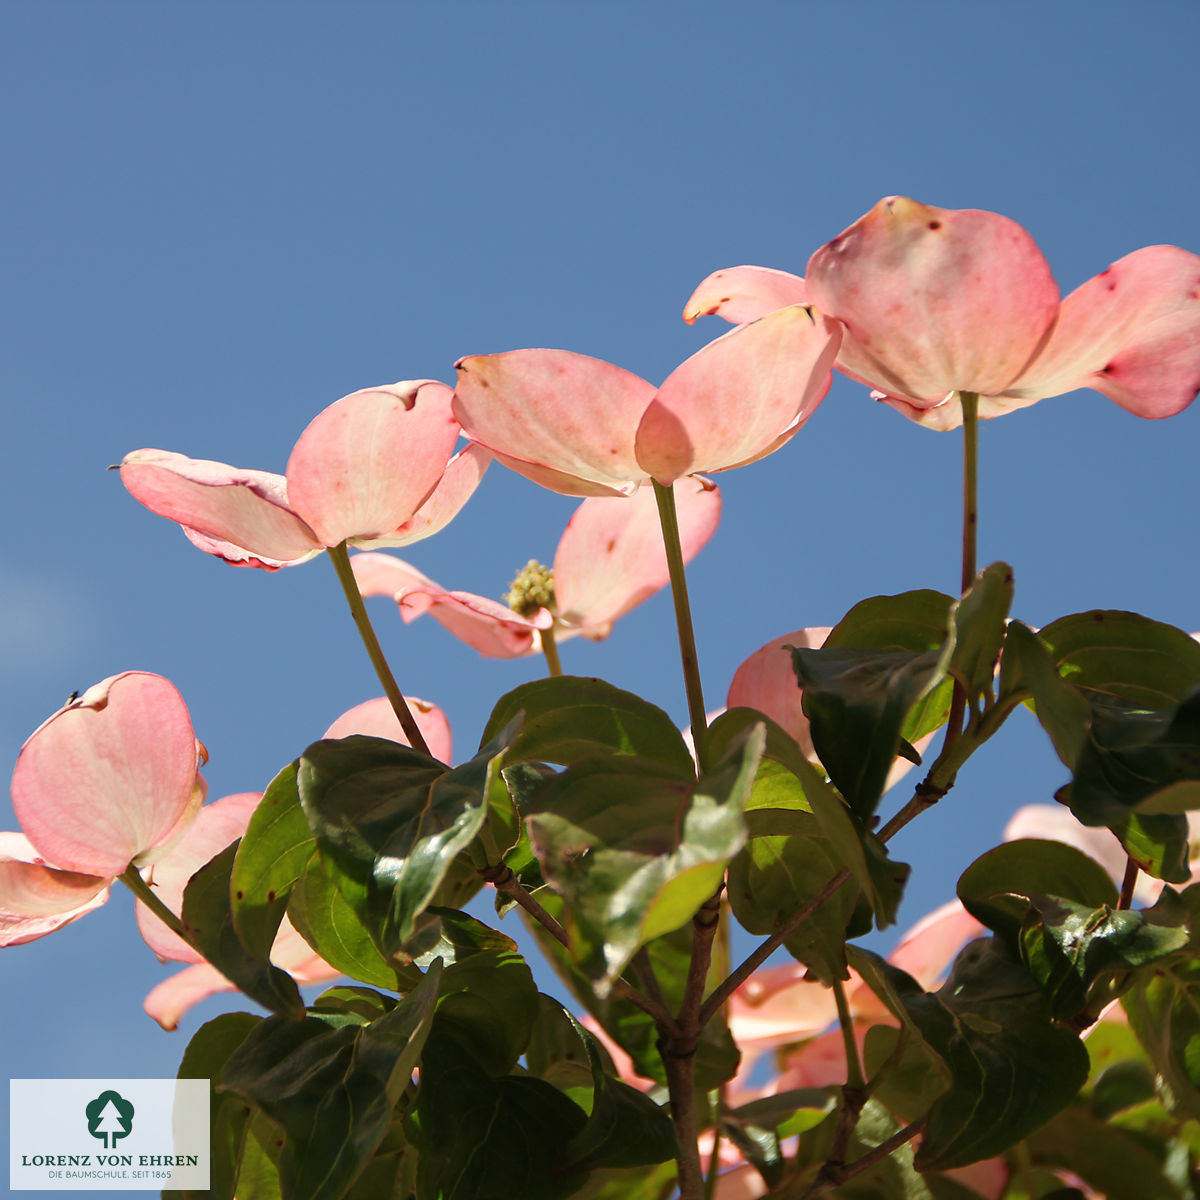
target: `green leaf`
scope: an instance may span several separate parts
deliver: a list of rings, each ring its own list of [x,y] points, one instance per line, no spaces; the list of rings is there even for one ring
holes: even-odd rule
[[[769,935],[776,932],[837,873],[837,865],[827,850],[827,842],[815,817],[807,813],[780,808],[758,808],[747,813],[749,841],[730,864],[727,895],[734,915],[750,934]],[[841,888],[786,938],[785,946],[793,956],[810,967],[822,982],[848,978],[844,955],[847,928],[855,907],[856,889],[847,885]]]
[[[641,756],[686,777],[694,776],[695,770],[690,752],[670,717],[662,710],[634,695],[596,678],[561,676],[533,681],[510,692],[497,703],[482,737],[485,743],[523,713],[521,729],[505,755],[505,764],[526,760],[569,765],[588,757],[611,754]]]
[[[756,728],[705,778],[690,782],[646,759],[619,756],[585,760],[567,769],[538,794],[539,809],[529,819],[530,834],[547,879],[565,899],[572,955],[603,994],[641,945],[688,922],[717,889],[729,861],[745,842],[746,830],[742,809],[761,757],[765,733]]]
[[[1075,686],[1086,688],[1095,694],[1145,709],[1173,708],[1200,684],[1200,644],[1181,630],[1134,613],[1111,610],[1096,610],[1060,618],[1038,631],[1061,674]]]
[[[216,1200],[233,1200],[250,1108],[237,1097],[210,1089],[210,1138],[211,1160],[210,1188],[201,1191],[181,1190],[181,1200],[198,1200],[212,1196]],[[254,1028],[261,1023],[262,1018],[246,1013],[226,1013],[208,1022],[197,1031],[186,1048],[177,1074],[179,1079],[218,1079],[227,1061]]]
[[[923,591],[870,599],[855,606],[831,633],[821,649],[790,648],[817,754],[853,812],[869,820],[884,790],[887,776],[903,742],[913,742],[945,721],[951,692],[943,686],[953,646],[950,598],[934,592]]]
[[[1187,945],[1190,933],[1180,906],[1168,889],[1168,904],[1145,911],[1117,910],[1106,904],[1096,909],[1054,897],[1036,895],[1020,939],[1022,959],[1049,998],[1055,1017],[1069,1018],[1085,1009],[1090,989],[1105,977],[1116,976],[1118,984],[1129,972],[1164,958]],[[1113,998],[1106,989],[1101,997],[1105,1004]]]
[[[421,973],[406,965],[396,955],[389,959],[382,954],[351,906],[326,873],[315,851],[308,867],[291,894],[288,909],[290,920],[306,941],[325,961],[342,973],[362,982],[400,992],[407,992],[419,983]]]
[[[1133,808],[1148,812],[1163,811],[1156,798],[1164,791],[1170,792],[1167,809],[1181,800],[1200,796],[1200,689],[1172,709],[1144,710],[1093,701],[1090,726],[1074,768],[1074,779],[1069,792],[1070,802],[1080,819],[1089,824],[1116,824]],[[1181,792],[1178,785],[1192,785]]]
[[[1141,976],[1121,1000],[1129,1021],[1162,1081],[1165,1101],[1172,1111],[1200,1119],[1200,962],[1191,953],[1179,956],[1160,966],[1154,973]]]
[[[1005,635],[1005,622],[1013,597],[1013,570],[1007,563],[997,562],[978,574],[973,585],[951,609],[955,633],[953,650],[948,669],[963,685],[969,701],[991,692],[996,664]]]
[[[1117,889],[1103,867],[1084,852],[1065,843],[1044,839],[1016,839],[989,850],[968,867],[958,881],[958,896],[970,914],[999,935],[1015,950],[1022,925],[1030,909],[1029,897],[1042,894],[1056,896],[1094,908],[1118,903]]]
[[[1001,664],[1000,693],[1003,698],[1025,692],[1030,694],[1038,720],[1050,738],[1061,761],[1071,769],[1082,746],[1090,716],[1090,706],[1074,687],[1061,677],[1050,651],[1033,631],[1019,621],[1013,620],[1008,625]]]
[[[456,1038],[442,1035],[439,1024],[427,1044],[422,1066],[422,1081],[417,1100],[419,1162],[417,1184],[418,1200],[528,1200],[567,1200],[586,1178],[586,1171],[560,1169],[566,1149],[588,1122],[582,1109],[550,1084],[531,1075],[492,1077]]]
[[[461,957],[444,971],[438,1009],[438,1027],[442,1037],[454,1036],[481,1067],[495,1077],[511,1070],[528,1045],[538,1010],[538,991],[527,962],[515,949],[484,949]]]
[[[387,958],[413,936],[418,917],[433,900],[456,859],[478,834],[487,815],[487,794],[493,762],[502,751],[491,745],[469,762],[452,770],[393,741],[358,736],[315,743],[301,757],[298,779],[301,802],[315,835],[327,872]]]
[[[230,901],[230,878],[238,845],[235,841],[192,876],[184,892],[181,920],[192,942],[215,968],[248,996],[272,1011],[297,1019],[303,1015],[304,1005],[295,982],[287,973],[248,952],[239,939],[234,927]]]
[[[254,812],[241,841],[231,877],[232,912],[235,927],[243,945],[260,959],[268,959],[293,886],[304,872],[315,850],[315,841],[302,808],[297,787],[297,763],[290,763],[272,780]]]
[[[666,1086],[666,1076],[657,1046],[658,1032],[651,1017],[627,1000],[598,995],[592,982],[574,962],[563,946],[532,921],[526,921],[544,955],[582,1007],[596,1019],[608,1035],[631,1056],[637,1074]],[[693,954],[694,928],[691,922],[646,944],[645,950],[669,1011],[678,1011],[683,997]],[[695,1059],[696,1088],[707,1093],[734,1078],[741,1055],[721,1014],[716,1015],[705,1027],[698,1042]],[[714,953],[705,982],[705,994],[710,993],[724,977],[727,970]],[[566,918],[562,898],[547,889],[540,897],[547,910],[561,922]]]
[[[1191,1200],[1193,1193],[1177,1187],[1165,1173],[1163,1160],[1145,1140],[1135,1137],[1109,1122],[1100,1119],[1076,1104],[1060,1114],[1042,1128],[1033,1132],[1026,1141],[1033,1163],[1065,1169],[1077,1175],[1109,1200]]]
[[[1173,883],[1185,883],[1190,877],[1189,854],[1189,827],[1186,818],[1180,815],[1131,813],[1127,818],[1111,827],[1129,856],[1144,871],[1154,877]]]
[[[558,1169],[562,1171],[589,1170],[599,1167],[630,1167],[654,1164],[673,1158],[678,1149],[673,1123],[665,1111],[646,1095],[606,1073],[604,1055],[594,1036],[564,1011],[584,1048],[591,1072],[593,1092],[588,1120],[563,1151]]]
[[[393,1109],[416,1067],[433,1021],[440,974],[435,968],[410,995],[385,1015],[366,1025],[351,1023],[336,1025],[310,1017],[299,1023],[267,1019],[250,1034],[229,1061],[218,1086],[241,1095],[282,1128],[287,1138],[279,1157],[280,1181],[287,1200],[332,1200],[343,1195],[371,1157],[391,1124]]]
[[[804,758],[796,742],[771,719],[749,708],[737,708],[720,715],[709,729],[710,752],[719,759],[735,740],[756,723],[766,727],[767,739],[762,763],[746,806],[747,813],[757,808],[783,808],[814,813],[828,842],[827,850],[839,869],[847,869],[871,905],[881,930],[894,922],[909,867],[888,858],[883,844],[856,818],[821,772]],[[780,773],[774,764],[784,767],[792,778]]]
[[[1040,1126],[1072,1100],[1088,1076],[1088,1056],[1076,1035],[1053,1023],[1046,1000],[1024,967],[1009,956],[995,939],[970,943],[960,954],[945,985],[935,993],[924,993],[911,978],[877,957],[851,947],[851,962],[909,1031],[941,1060],[950,1077],[950,1088],[933,1103],[916,1161],[918,1169],[944,1170],[998,1154]]]

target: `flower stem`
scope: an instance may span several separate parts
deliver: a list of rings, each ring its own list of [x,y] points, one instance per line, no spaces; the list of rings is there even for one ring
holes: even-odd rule
[[[971,392],[960,392],[963,415],[963,518],[961,592],[965,593],[973,585],[977,568],[978,484],[978,415],[979,395]]]
[[[132,864],[118,877],[140,901],[174,933],[196,949],[180,918],[169,909],[145,881],[138,870]]]
[[[703,696],[689,600],[673,489],[654,481],[653,485],[658,507],[675,609],[682,664],[694,745],[701,774],[708,768],[706,711]]]
[[[547,663],[550,677],[560,677],[563,673],[554,632],[554,624],[540,632],[539,638],[542,650]]]
[[[344,542],[328,551],[349,605],[355,624],[386,695],[412,748],[432,758],[427,744],[392,674],[369,619],[350,564],[347,546]]]
[[[974,583],[977,566],[978,485],[978,393],[960,391],[959,396],[963,414],[963,510],[960,594],[965,594]],[[954,682],[944,744],[948,748],[958,739],[962,732],[966,701],[966,690],[959,681]]]
[[[1139,865],[1129,856],[1123,880],[1118,905],[1119,909],[1127,910],[1132,908],[1134,892],[1139,874]]]

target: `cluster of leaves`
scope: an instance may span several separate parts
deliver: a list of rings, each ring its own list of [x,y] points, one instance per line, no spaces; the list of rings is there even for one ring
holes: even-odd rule
[[[395,742],[361,736],[315,743],[271,783],[244,837],[195,875],[184,898],[183,924],[210,961],[275,1016],[220,1016],[196,1035],[181,1072],[214,1078],[215,1195],[306,1197],[668,1196],[674,1187],[676,1139],[663,1089],[669,1082],[662,1015],[684,1003],[701,911],[728,878],[728,909],[750,933],[774,937],[817,978],[833,985],[856,970],[894,1018],[866,1033],[863,1088],[826,1087],[764,1097],[730,1108],[721,1098],[740,1061],[729,1027],[716,1007],[690,1047],[700,1127],[716,1126],[782,1197],[836,1185],[838,1195],[965,1197],[976,1193],[941,1173],[1020,1147],[1025,1194],[1065,1167],[1118,1197],[1135,1159],[1165,1182],[1162,1196],[1187,1196],[1196,1138],[1182,1118],[1200,1116],[1194,920],[1200,889],[1171,890],[1142,912],[1119,906],[1116,886],[1095,860],[1062,842],[1011,841],[981,857],[960,879],[960,899],[993,936],[967,946],[937,991],[849,941],[892,922],[907,874],[872,828],[890,763],[947,720],[957,685],[970,715],[916,790],[920,804],[949,788],[962,761],[1021,704],[1033,708],[1073,776],[1060,794],[1083,819],[1109,825],[1145,872],[1178,883],[1187,878],[1185,807],[1200,783],[1200,729],[1187,721],[1200,683],[1200,645],[1179,631],[1127,613],[1069,616],[1037,634],[1008,618],[1012,571],[996,563],[959,602],[931,591],[876,598],[855,606],[819,650],[793,650],[822,772],[769,717],[732,709],[710,727],[710,769],[699,775],[685,741],[663,711],[600,680],[560,676],[522,686],[498,702],[476,757],[454,769]],[[624,1083],[603,1045],[536,985],[514,942],[460,910],[489,879],[502,912],[518,893],[539,903],[541,946],[600,1029],[628,1054],[646,1090]],[[309,1007],[268,955],[284,912],[324,959],[364,986],[335,987]],[[1079,1035],[1121,994],[1131,1022],[1086,1046]],[[845,1179],[843,1167],[898,1136],[896,1153]],[[710,998],[728,967],[713,960],[702,986]],[[1103,1141],[1114,1114],[1128,1120],[1120,1138]]]

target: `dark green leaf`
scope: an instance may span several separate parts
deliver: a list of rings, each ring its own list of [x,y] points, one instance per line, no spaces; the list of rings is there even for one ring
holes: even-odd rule
[[[572,953],[603,994],[641,945],[688,922],[720,884],[727,863],[745,842],[746,830],[742,811],[762,752],[764,732],[756,727],[708,776],[690,782],[646,759],[622,756],[585,760],[566,770],[538,794],[540,809],[529,818],[530,834],[547,879],[565,899]]]
[[[1043,1124],[1071,1100],[1088,1077],[1088,1056],[1077,1036],[1052,1022],[1045,998],[1024,967],[1008,956],[996,939],[971,943],[961,952],[946,984],[937,993],[924,993],[913,980],[884,961],[853,947],[851,962],[909,1031],[942,1060],[950,1077],[950,1088],[933,1103],[917,1160],[918,1168],[943,1170],[996,1155]]]
[[[1132,612],[1097,610],[1064,617],[1042,628],[1038,635],[1048,648],[1061,674],[1076,687],[1087,688],[1092,693],[1149,710],[1173,708],[1200,684],[1200,644],[1183,631]]]
[[[599,1167],[629,1167],[649,1165],[674,1158],[678,1148],[673,1123],[665,1111],[646,1095],[606,1073],[603,1053],[595,1037],[566,1013],[586,1051],[593,1083],[593,1093],[588,1121],[566,1147],[557,1165],[560,1171],[590,1170]]]
[[[383,956],[389,957],[414,935],[418,917],[433,900],[456,859],[478,834],[487,814],[487,793],[492,765],[499,751],[491,746],[473,760],[452,770],[393,741],[356,736],[315,743],[301,757],[298,779],[301,801],[331,878],[371,934]]]
[[[1014,696],[1019,693],[1029,693],[1039,722],[1050,738],[1061,761],[1072,769],[1082,746],[1090,716],[1090,706],[1074,687],[1061,677],[1051,653],[1035,633],[1019,621],[1009,622],[1005,640],[1001,667],[1000,696]]]
[[[435,968],[409,996],[371,1024],[334,1024],[312,1017],[301,1022],[265,1021],[248,1036],[228,1062],[219,1086],[245,1098],[283,1129],[287,1139],[279,1156],[279,1175],[287,1200],[334,1200],[346,1191],[370,1158],[391,1125],[393,1107],[408,1084],[432,1024],[440,972]]]
[[[210,1090],[210,1137],[211,1159],[210,1188],[202,1191],[181,1190],[181,1200],[198,1200],[202,1197],[212,1197],[216,1200],[233,1200],[250,1107],[236,1097],[214,1089]],[[246,1013],[226,1013],[200,1027],[189,1043],[177,1073],[180,1079],[218,1079],[228,1059],[263,1018]]]
[[[1004,843],[988,851],[967,868],[958,881],[958,896],[971,915],[998,934],[1015,950],[1020,930],[1030,909],[1028,898],[1036,894],[1054,895],[1094,908],[1118,903],[1117,889],[1102,866],[1079,849],[1061,842],[1043,839],[1020,839]]]
[[[949,690],[943,684],[954,643],[950,624],[952,600],[944,595],[925,591],[865,600],[850,611],[819,650],[790,648],[817,754],[852,810],[865,819],[873,814],[902,741],[912,742],[941,725],[949,708]]]
[[[461,956],[444,971],[438,1008],[438,1027],[442,1037],[454,1036],[480,1066],[495,1077],[511,1070],[528,1045],[538,1010],[538,991],[527,963],[515,949],[480,949]]]
[[[441,1035],[440,1023],[426,1046],[417,1105],[420,1156],[417,1194],[420,1200],[567,1200],[586,1178],[586,1171],[560,1168],[566,1149],[587,1123],[583,1110],[553,1086],[531,1075],[491,1077],[456,1038]]]
[[[212,965],[248,996],[272,1011],[296,1018],[303,1016],[304,1006],[295,982],[287,973],[248,952],[239,939],[234,926],[230,903],[230,878],[238,845],[235,841],[192,876],[185,890],[181,918],[192,942]]]
[[[1096,909],[1059,898],[1035,895],[1020,940],[1023,961],[1049,998],[1054,1016],[1068,1019],[1085,1008],[1090,990],[1105,976],[1124,977],[1129,972],[1162,959],[1188,944],[1189,930],[1178,904],[1145,911],[1119,910],[1106,905]],[[1104,1005],[1112,999],[1107,988],[1102,995]]]
[[[295,882],[304,872],[315,850],[315,841],[300,803],[297,781],[297,763],[290,763],[272,780],[252,816],[240,845],[231,876],[233,921],[243,944],[260,959],[267,960]]]
[[[694,763],[680,733],[666,712],[597,678],[562,676],[529,682],[500,698],[482,735],[485,743],[521,714],[525,714],[521,729],[505,755],[506,764],[527,760],[568,765],[588,757],[611,754],[643,756],[683,776],[694,776]]]
[[[1110,1200],[1191,1200],[1193,1192],[1180,1190],[1166,1175],[1162,1159],[1146,1142],[1095,1116],[1078,1104],[1061,1113],[1041,1129],[1034,1131],[1026,1140],[1033,1163],[1069,1170]]]

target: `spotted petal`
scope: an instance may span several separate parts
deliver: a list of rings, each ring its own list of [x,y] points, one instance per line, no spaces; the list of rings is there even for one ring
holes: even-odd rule
[[[809,303],[808,289],[804,278],[776,269],[754,266],[740,266],[716,271],[701,282],[685,305],[682,318],[690,325],[702,316],[717,315],[734,324],[744,324],[758,319],[779,308]]]

